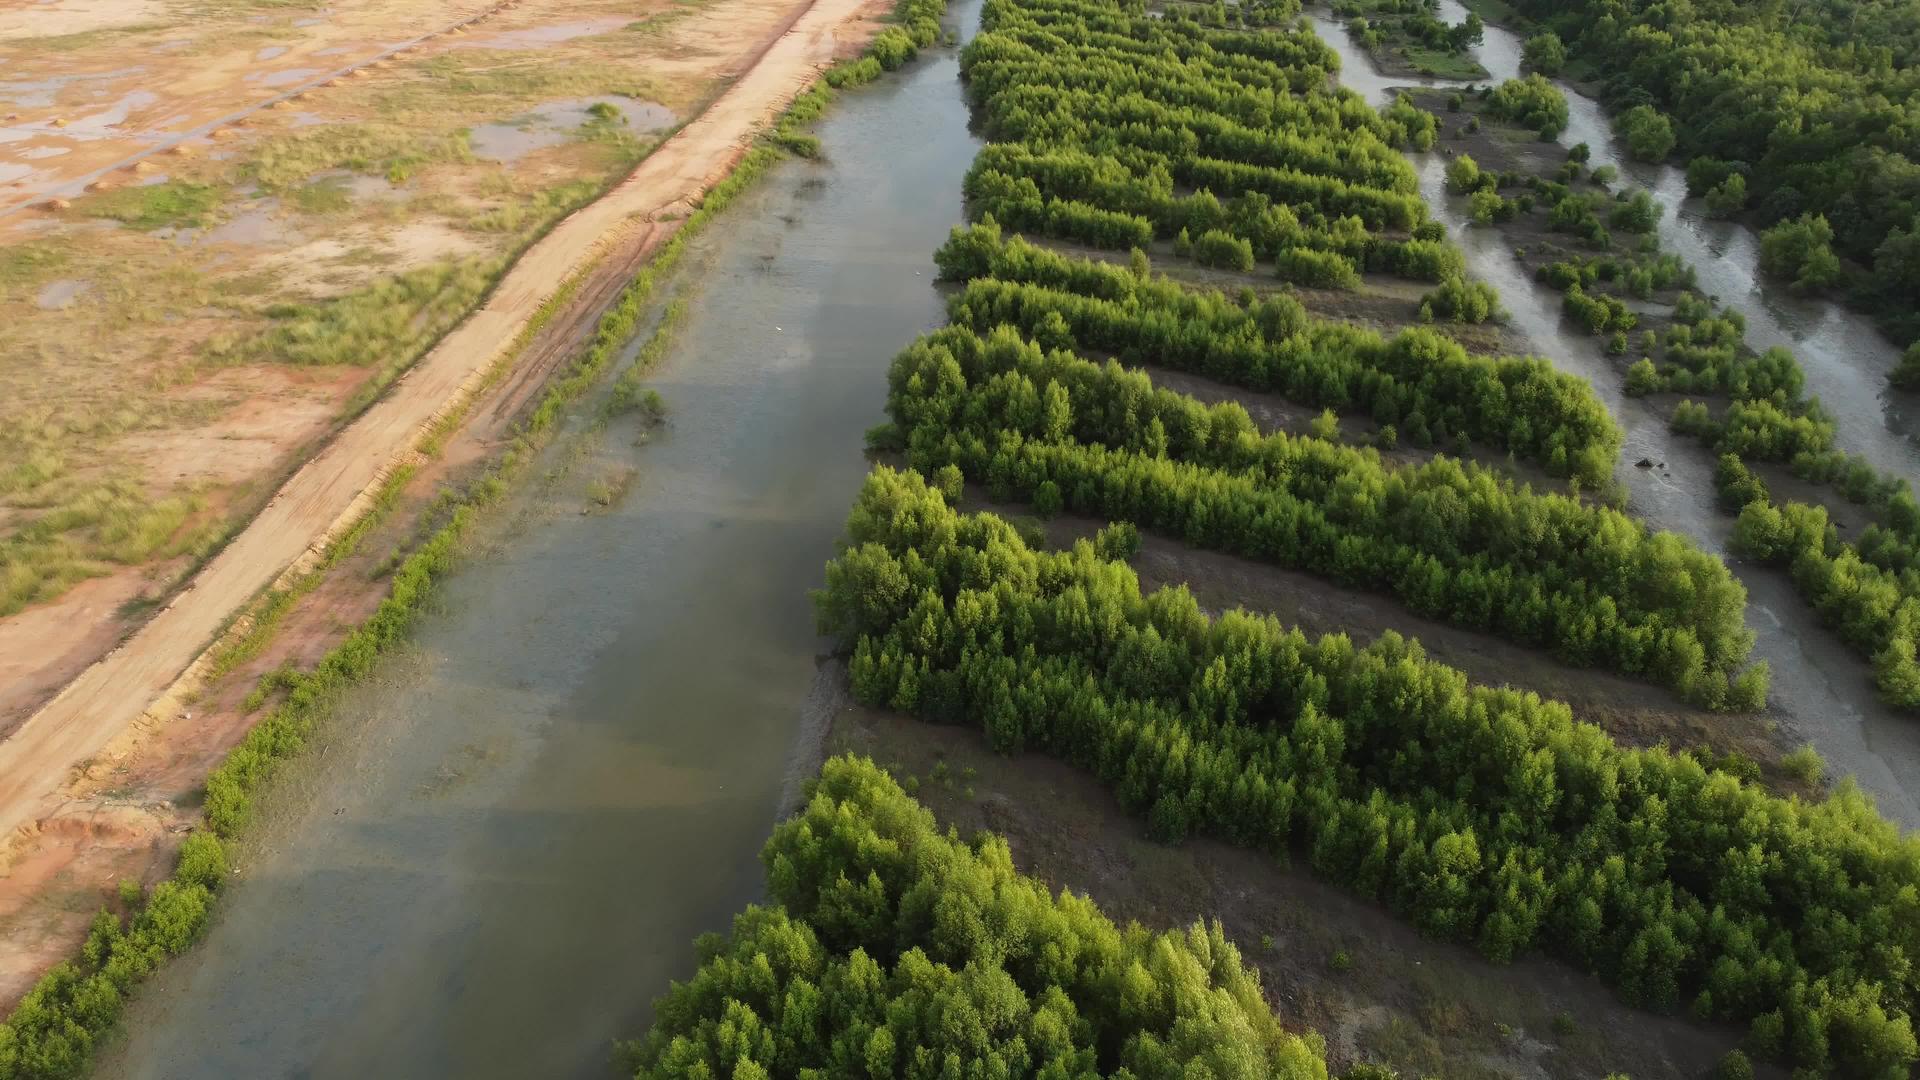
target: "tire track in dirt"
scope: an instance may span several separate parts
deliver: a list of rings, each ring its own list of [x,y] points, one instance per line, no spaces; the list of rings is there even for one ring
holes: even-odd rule
[[[287,481],[265,509],[168,604],[120,648],[90,667],[0,743],[0,836],[34,831],[40,818],[58,806],[74,774],[124,734],[160,727],[179,714],[207,646],[225,630],[234,613],[277,579],[316,562],[330,543],[368,508],[374,491],[428,430],[485,386],[490,372],[562,285],[584,271],[591,275],[559,323],[575,335],[591,332],[592,320],[579,315],[615,278],[601,262],[629,270],[673,233],[655,215],[698,198],[729,173],[759,133],[835,56],[836,30],[862,13],[867,0],[812,0],[713,104],[663,144],[607,195],[569,216],[518,259],[484,303],[424,357],[379,401]],[[541,336],[537,368],[554,366],[566,336],[549,332]]]

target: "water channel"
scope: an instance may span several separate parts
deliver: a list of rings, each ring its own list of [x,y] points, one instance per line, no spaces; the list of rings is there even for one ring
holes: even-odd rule
[[[610,1043],[644,1032],[651,998],[693,968],[690,943],[761,892],[757,851],[776,812],[822,650],[807,603],[865,468],[859,432],[880,418],[886,362],[908,339],[944,318],[929,256],[960,213],[959,183],[975,151],[950,49],[840,101],[820,127],[826,163],[783,165],[712,227],[682,275],[699,292],[681,338],[652,381],[672,410],[664,433],[639,446],[618,426],[557,482],[527,484],[480,540],[405,657],[343,702],[335,729],[299,764],[248,844],[208,939],[143,990],[98,1072],[109,1077],[611,1076]],[[1747,574],[1759,655],[1773,663],[1773,706],[1841,771],[1857,774],[1896,820],[1920,824],[1920,801],[1900,778],[1920,776],[1920,726],[1879,706],[1860,663],[1817,627],[1777,573]],[[1669,471],[1621,469],[1636,512],[1722,552],[1729,523],[1710,508],[1710,462],[1642,405],[1619,394],[1619,377],[1589,338],[1563,332],[1556,297],[1534,287],[1493,233],[1470,229],[1441,192],[1441,158],[1419,157],[1423,191],[1466,250],[1475,273],[1498,287],[1529,347],[1588,377],[1628,431],[1627,455],[1669,462]],[[1406,80],[1381,79],[1340,28],[1322,17],[1315,28],[1342,54],[1345,82],[1371,99]],[[611,464],[631,470],[631,496],[585,514],[579,474]],[[960,0],[949,23],[972,29],[981,0]]]
[[[559,481],[526,483],[446,588],[407,656],[344,701],[335,731],[300,763],[252,838],[207,940],[143,989],[98,1074],[115,1077],[611,1076],[611,1042],[644,1034],[651,999],[693,969],[692,943],[761,893],[758,851],[773,822],[821,652],[808,604],[865,470],[861,431],[883,418],[886,364],[904,344],[945,317],[930,256],[960,215],[960,180],[974,153],[953,50],[938,50],[898,75],[843,97],[820,127],[826,161],[783,165],[712,226],[683,275],[698,290],[680,340],[651,380],[671,409],[668,427],[642,447],[617,425]],[[582,484],[603,468],[631,469],[631,495],[592,514]],[[972,28],[980,0],[963,0],[951,21]]]
[[[1712,459],[1696,441],[1671,434],[1663,416],[1622,392],[1623,377],[1590,336],[1573,331],[1561,318],[1560,295],[1534,282],[1496,229],[1476,228],[1444,188],[1444,157],[1434,153],[1413,155],[1423,196],[1466,254],[1472,274],[1496,287],[1512,316],[1509,326],[1530,350],[1587,379],[1626,432],[1620,478],[1628,487],[1631,510],[1654,526],[1685,535],[1728,560],[1749,591],[1749,626],[1758,634],[1754,655],[1771,665],[1770,705],[1780,722],[1821,751],[1833,775],[1854,775],[1889,817],[1909,828],[1920,827],[1920,723],[1889,708],[1874,693],[1871,669],[1821,626],[1781,573],[1732,560],[1728,548],[1733,521],[1713,508]],[[1899,421],[1894,403],[1865,388],[1882,385],[1893,352],[1864,319],[1829,304],[1790,303],[1757,282],[1755,239],[1744,226],[1707,221],[1683,204],[1684,176],[1670,167],[1653,168],[1624,160],[1598,104],[1562,83],[1573,116],[1563,141],[1590,143],[1593,165],[1614,164],[1664,203],[1660,243],[1697,265],[1701,287],[1747,317],[1750,340],[1761,348],[1779,342],[1793,348],[1807,372],[1808,388],[1838,409],[1841,446],[1868,454],[1880,468],[1920,480],[1920,459],[1913,444],[1893,429]],[[1382,75],[1336,20],[1316,9],[1307,15],[1315,30],[1341,57],[1341,83],[1375,103],[1389,101],[1394,87],[1459,85],[1439,80]],[[1490,25],[1477,56],[1497,81],[1519,74],[1520,39]],[[1877,368],[1872,355],[1846,352],[1865,337],[1888,354]],[[1457,0],[1441,0],[1441,18],[1458,23],[1467,13]],[[1701,257],[1701,245],[1720,242],[1727,254]],[[1645,458],[1667,466],[1641,470],[1623,464]],[[1819,317],[1796,323],[1794,312],[1818,310]],[[1769,334],[1791,334],[1795,326],[1803,336],[1777,342]]]
[[[1806,393],[1818,397],[1838,419],[1837,445],[1849,452],[1864,455],[1876,468],[1920,484],[1920,441],[1914,437],[1912,401],[1887,389],[1886,377],[1898,361],[1901,350],[1878,333],[1869,319],[1833,302],[1795,296],[1786,286],[1763,279],[1758,268],[1759,247],[1757,233],[1743,224],[1709,218],[1700,200],[1688,198],[1683,170],[1670,165],[1635,161],[1614,134],[1602,105],[1564,81],[1556,81],[1569,104],[1569,123],[1560,140],[1565,146],[1583,142],[1592,150],[1591,167],[1614,166],[1623,180],[1647,191],[1663,209],[1657,236],[1662,247],[1696,268],[1698,290],[1745,317],[1749,342],[1760,351],[1777,345],[1793,351],[1806,374]],[[1376,102],[1392,87],[1462,85],[1436,79],[1381,76],[1336,21],[1321,11],[1311,14],[1317,32],[1342,54],[1342,82]],[[1495,83],[1522,76],[1523,39],[1510,30],[1489,24],[1474,55]],[[1465,20],[1469,10],[1458,0],[1440,0],[1439,18],[1453,25]]]

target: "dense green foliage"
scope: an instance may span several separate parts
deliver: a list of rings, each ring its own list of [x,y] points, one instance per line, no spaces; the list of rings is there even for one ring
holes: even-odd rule
[[[1906,955],[1919,945],[1920,850],[1849,788],[1818,804],[1780,798],[1684,755],[1621,748],[1560,704],[1518,691],[1478,687],[1392,634],[1361,650],[1340,635],[1314,640],[1239,610],[1210,619],[1183,588],[1142,595],[1133,572],[1084,541],[1068,552],[1038,553],[998,517],[955,513],[917,474],[878,470],[849,517],[848,542],[817,599],[822,625],[853,650],[852,688],[861,700],[942,721],[972,720],[1002,749],[1040,748],[1093,771],[1163,839],[1203,833],[1277,853],[1304,851],[1317,871],[1404,913],[1432,935],[1474,943],[1495,959],[1540,946],[1606,976],[1633,1002],[1754,1023],[1756,1049],[1852,1077],[1901,1077],[1916,1053],[1909,1020],[1915,977]]]
[[[1889,376],[1891,384],[1899,389],[1908,390],[1920,389],[1920,342],[1916,342],[1905,350],[1895,369]]]
[[[932,816],[869,760],[840,757],[827,762],[803,813],[779,826],[763,850],[770,904],[736,916],[730,936],[701,938],[699,972],[659,1000],[653,1030],[625,1051],[641,1080],[896,1077],[929,1080],[970,1077],[1144,1080],[1179,1076],[1239,1080],[1326,1080],[1320,1040],[1283,1031],[1262,997],[1258,981],[1216,923],[1162,934],[1117,926],[1092,902],[1018,873],[1004,841],[989,834],[969,844],[939,830]]]
[[[1449,277],[1439,287],[1423,296],[1421,314],[1424,321],[1432,321],[1437,318],[1443,321],[1463,323],[1482,323],[1504,317],[1496,291],[1487,284],[1458,277]]]
[[[1814,291],[1838,283],[1840,276],[1840,263],[1831,246],[1833,232],[1825,217],[1815,214],[1805,214],[1794,220],[1781,222],[1763,233],[1761,239],[1760,268],[1767,274],[1790,281],[1797,290]]]
[[[1319,407],[1366,410],[1376,423],[1403,425],[1421,445],[1448,444],[1456,436],[1490,444],[1596,486],[1610,477],[1621,441],[1619,429],[1587,384],[1539,359],[1475,357],[1455,342],[1429,330],[1408,330],[1389,338],[1367,329],[1310,318],[1298,302],[1285,295],[1235,301],[1217,292],[1191,291],[1152,277],[1144,254],[1130,268],[1060,255],[1016,237],[1004,240],[992,221],[955,232],[935,257],[944,277],[969,283],[949,304],[953,320],[983,334],[1009,323],[1051,348],[1075,348],[1190,371]],[[1491,289],[1453,278],[1429,299],[1441,316],[1481,322],[1496,302]]]
[[[1438,53],[1462,56],[1484,40],[1484,24],[1477,14],[1469,13],[1460,24],[1449,25],[1439,18],[1437,0],[1336,0],[1332,7],[1335,15],[1346,20],[1349,33],[1368,50],[1379,50],[1389,41]],[[1468,71],[1483,71],[1470,61]]]
[[[1622,515],[1561,496],[1535,494],[1449,460],[1406,471],[1319,439],[1258,432],[1236,405],[1211,408],[1081,354],[1180,368],[1337,410],[1366,409],[1385,438],[1426,446],[1488,442],[1590,483],[1605,483],[1617,458],[1619,431],[1585,385],[1534,359],[1477,359],[1443,336],[1419,329],[1391,337],[1310,320],[1292,299],[1188,291],[1151,276],[1147,257],[1136,249],[1127,267],[1058,255],[1000,235],[1001,224],[1087,239],[1062,227],[1086,222],[1118,247],[1177,232],[1175,251],[1218,264],[1244,265],[1235,236],[1287,273],[1305,253],[1414,264],[1443,286],[1423,301],[1433,318],[1488,318],[1498,300],[1462,278],[1458,250],[1427,237],[1413,175],[1372,112],[1291,73],[1277,58],[1318,74],[1331,60],[1309,35],[1211,29],[1180,15],[1142,20],[1130,9],[1072,0],[991,0],[962,68],[991,139],[967,177],[974,212],[996,219],[957,233],[938,257],[945,277],[968,282],[950,304],[956,326],[927,339],[896,361],[885,442],[907,447],[920,468],[954,467],[1000,494],[1028,499],[1043,512],[1072,508],[1136,521],[1201,542],[1388,589],[1419,610],[1553,650],[1571,661],[1646,675],[1710,707],[1750,708],[1764,697],[1765,669],[1744,667],[1751,640],[1741,623],[1744,593],[1719,563],[1669,535],[1650,535]],[[1215,188],[1194,183],[1195,151],[1224,154],[1207,167]],[[1412,231],[1388,248],[1366,230],[1396,223]],[[1338,209],[1394,217],[1327,219],[1329,200]],[[1285,167],[1292,190],[1273,188],[1271,171]]]
[[[1395,147],[1433,145],[1434,118],[1403,101],[1379,113],[1349,92],[1327,85],[1337,57],[1304,28],[1260,32],[1204,26],[1179,9],[1160,19],[1131,9],[1065,2],[1017,7],[1002,2],[985,11],[985,30],[964,50],[962,70],[989,145],[977,157],[964,185],[970,211],[1012,229],[1120,252],[1174,239],[1177,253],[1209,266],[1242,271],[1267,262],[1281,278],[1313,287],[1352,288],[1367,270],[1438,282],[1461,273],[1465,262],[1427,215],[1413,168]]]
[[[1516,0],[1514,7],[1558,32],[1587,70],[1603,78],[1606,103],[1622,111],[1623,132],[1638,153],[1658,131],[1639,108],[1656,109],[1670,123],[1672,144],[1689,163],[1689,186],[1697,196],[1722,188],[1732,174],[1741,176],[1737,191],[1720,190],[1720,213],[1750,205],[1763,227],[1817,213],[1831,224],[1835,254],[1871,269],[1853,284],[1854,297],[1870,306],[1903,342],[1920,335],[1920,190],[1920,164],[1914,160],[1920,102],[1920,10],[1906,0],[1861,0],[1816,4],[1753,4],[1727,0],[1586,2],[1570,5],[1553,0]]]
[[[1892,527],[1871,526],[1856,545],[1841,541],[1824,508],[1795,502],[1777,506],[1761,500],[1749,502],[1740,514],[1734,546],[1748,556],[1789,566],[1796,585],[1826,624],[1836,629],[1844,641],[1872,658],[1880,691],[1893,705],[1920,710],[1920,548],[1920,505],[1903,491],[1893,502],[1895,521]]]
[[[1568,56],[1565,45],[1557,34],[1549,31],[1528,37],[1523,46],[1523,58],[1528,68],[1549,77],[1559,74],[1566,64]]]
[[[1637,105],[1623,112],[1616,120],[1616,128],[1627,143],[1630,151],[1635,158],[1645,161],[1662,161],[1671,152],[1675,143],[1675,137],[1670,120],[1650,105]]]
[[[1349,585],[1385,588],[1421,613],[1549,649],[1570,663],[1601,666],[1653,678],[1707,707],[1755,708],[1764,700],[1765,667],[1744,668],[1753,639],[1743,622],[1745,592],[1721,563],[1670,533],[1652,533],[1622,513],[1561,495],[1535,493],[1477,467],[1443,458],[1419,467],[1388,469],[1375,453],[1281,433],[1261,435],[1238,404],[1208,405],[1155,387],[1147,375],[1041,348],[1004,324],[984,338],[963,325],[936,332],[903,352],[890,373],[889,413],[915,467],[930,472],[952,464],[1002,497],[1034,498],[1043,490],[1067,508],[1168,531],[1195,543],[1314,571]]]
[[[1543,140],[1555,139],[1565,128],[1569,117],[1568,103],[1560,90],[1540,74],[1534,72],[1521,79],[1509,79],[1493,89],[1487,100],[1488,111],[1496,116],[1536,131]]]

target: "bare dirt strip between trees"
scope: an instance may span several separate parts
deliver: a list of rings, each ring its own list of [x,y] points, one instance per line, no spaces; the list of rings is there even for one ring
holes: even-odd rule
[[[75,771],[135,725],[157,728],[180,714],[204,652],[238,610],[278,578],[317,562],[329,544],[366,511],[382,482],[438,421],[462,407],[565,282],[605,261],[626,270],[634,256],[607,258],[621,252],[650,253],[671,235],[686,208],[729,173],[761,130],[835,58],[837,30],[861,14],[867,0],[812,0],[708,109],[667,141],[607,195],[570,216],[525,253],[481,306],[415,365],[392,390],[288,480],[267,507],[167,605],[121,647],[91,666],[0,744],[0,836],[32,831],[59,802]],[[583,292],[598,293],[599,273]]]

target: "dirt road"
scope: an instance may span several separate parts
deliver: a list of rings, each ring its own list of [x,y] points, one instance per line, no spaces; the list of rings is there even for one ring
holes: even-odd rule
[[[759,132],[834,56],[837,30],[860,12],[865,0],[816,0],[713,105],[650,156],[610,194],[569,217],[521,258],[484,305],[426,355],[394,389],[288,481],[277,496],[181,594],[117,651],[95,664],[0,744],[0,836],[31,827],[56,804],[74,771],[137,722],[164,725],[183,709],[167,693],[240,607],[302,557],[318,550],[356,516],[367,496],[435,420],[464,401],[560,285],[638,228],[667,233],[649,220],[658,212],[683,208],[726,174]]]

